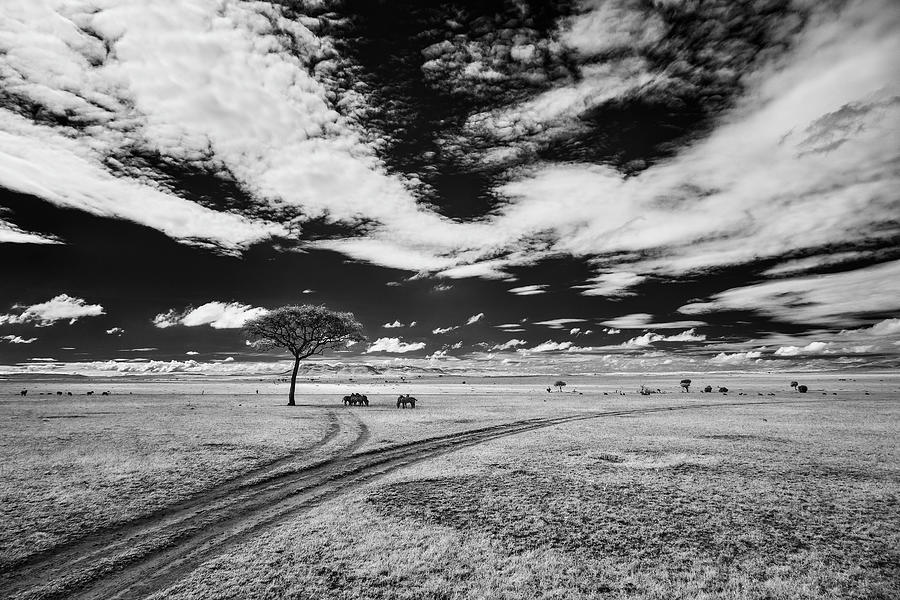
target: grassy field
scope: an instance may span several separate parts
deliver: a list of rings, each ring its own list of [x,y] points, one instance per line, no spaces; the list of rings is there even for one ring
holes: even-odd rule
[[[679,394],[671,377],[569,381],[579,393],[547,394],[539,381],[418,382],[405,388],[422,400],[416,411],[391,408],[399,386],[367,381],[370,409],[345,409],[334,402],[344,384],[321,382],[304,386],[300,406],[290,409],[249,382],[225,388],[208,384],[204,396],[176,386],[161,393],[125,395],[126,386],[108,398],[14,398],[7,393],[0,404],[4,560],[11,560],[75,535],[170,505],[199,491],[289,455],[309,463],[358,439],[357,451],[519,419],[624,408],[726,402],[774,402],[766,405],[726,406],[580,421],[497,439],[417,463],[327,501],[213,559],[158,598],[894,598],[900,596],[900,408],[895,377],[819,379],[806,396],[786,391],[784,377],[716,377],[734,391],[728,394]],[[639,381],[672,393],[641,397],[634,392]],[[343,433],[316,447],[336,425]]]

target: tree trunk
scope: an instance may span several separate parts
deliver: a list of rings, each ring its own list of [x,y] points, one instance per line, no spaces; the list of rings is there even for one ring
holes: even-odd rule
[[[300,361],[299,355],[295,357],[295,362],[292,373],[290,389],[288,406],[295,406],[295,389],[296,379],[299,367]]]

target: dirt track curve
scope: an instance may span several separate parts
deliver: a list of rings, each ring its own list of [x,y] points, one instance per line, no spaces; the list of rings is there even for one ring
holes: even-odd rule
[[[452,451],[506,436],[574,421],[679,410],[786,403],[782,401],[696,403],[676,406],[596,412],[550,418],[536,418],[444,435],[354,454],[369,436],[366,427],[348,411],[339,420],[350,421],[352,432],[340,451],[341,456],[300,468],[289,468],[294,457],[284,458],[207,491],[187,501],[133,521],[104,529],[21,561],[5,573],[0,581],[0,596],[18,600],[142,598],[171,586],[203,563],[265,529],[394,470]],[[332,411],[329,431],[315,446],[324,446],[342,436],[338,418]]]

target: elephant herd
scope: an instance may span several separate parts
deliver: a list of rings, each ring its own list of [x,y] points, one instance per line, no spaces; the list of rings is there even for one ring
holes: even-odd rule
[[[357,393],[351,393],[351,394],[344,396],[342,401],[345,406],[369,406],[369,400],[366,395]],[[417,399],[407,394],[401,394],[398,398],[396,404],[397,408],[407,408],[408,405],[413,410],[416,406]]]

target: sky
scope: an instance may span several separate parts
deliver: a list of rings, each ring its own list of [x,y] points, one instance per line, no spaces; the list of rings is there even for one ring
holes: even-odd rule
[[[0,372],[199,373],[275,372],[284,356],[248,348],[240,328],[246,320],[281,305],[313,303],[356,313],[369,339],[324,358],[333,361],[522,373],[895,368],[900,364],[900,8],[894,0],[733,2],[729,0],[430,1],[4,0],[0,25]]]

